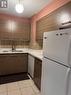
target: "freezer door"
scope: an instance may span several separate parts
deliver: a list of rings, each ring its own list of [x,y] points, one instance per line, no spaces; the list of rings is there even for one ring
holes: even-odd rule
[[[71,90],[67,89],[69,88],[69,85],[68,85],[71,81],[71,80],[68,76],[70,75],[69,72],[70,68],[68,68],[57,63],[50,60],[44,58],[43,60],[42,67],[42,73],[41,88],[41,95],[71,95]],[[70,79],[70,81],[68,80]]]
[[[67,82],[66,86],[67,84],[67,90],[66,88],[67,92],[66,90],[66,95],[71,95],[71,69],[70,69],[67,76],[68,76],[67,78]]]
[[[44,33],[43,42],[43,52],[45,57],[50,58],[65,65],[70,66],[71,62],[68,61],[71,61],[71,29],[66,29],[64,30],[59,30],[50,32],[46,32]]]

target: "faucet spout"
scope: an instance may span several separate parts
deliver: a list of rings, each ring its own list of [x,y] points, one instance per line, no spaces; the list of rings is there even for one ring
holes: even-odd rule
[[[15,42],[13,40],[12,42],[12,52],[16,50],[15,46]]]

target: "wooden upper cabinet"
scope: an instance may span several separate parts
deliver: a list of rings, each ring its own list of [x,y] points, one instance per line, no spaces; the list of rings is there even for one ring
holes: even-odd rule
[[[55,15],[53,14],[51,14],[47,16],[38,21],[36,27],[37,27],[36,30],[36,38],[37,40],[42,39],[43,39],[43,33],[49,31],[55,30],[58,29],[58,26],[55,19]]]
[[[64,14],[68,14],[71,18],[71,2],[68,3],[60,8],[59,8],[48,15],[47,15],[36,22],[36,40],[43,39],[43,33],[46,32],[56,30],[57,30],[62,26],[61,22],[62,23],[60,20],[60,17]]]
[[[31,24],[22,22],[14,21],[14,23],[15,27],[12,27],[12,34],[14,39],[21,39],[25,41],[29,41],[30,39],[30,25]]]
[[[12,37],[11,29],[11,25],[9,25],[9,21],[11,20],[1,19],[0,17],[0,39],[8,39]]]
[[[17,40],[22,39],[24,41],[29,41],[30,39],[30,29],[31,31],[30,27],[30,23],[28,22],[20,21],[17,19],[18,20],[14,20],[14,18],[3,18],[5,19],[1,18],[0,19],[0,39],[5,39],[3,40],[7,39],[11,39],[9,40],[14,39],[12,40],[16,39]]]

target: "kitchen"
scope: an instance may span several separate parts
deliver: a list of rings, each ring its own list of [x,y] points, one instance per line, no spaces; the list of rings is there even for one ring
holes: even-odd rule
[[[43,76],[45,77],[46,74],[43,75],[44,65],[43,66],[44,60],[44,50],[46,54],[49,49],[46,48],[46,52],[44,49],[46,45],[45,45],[43,40],[48,38],[45,35],[47,35],[46,33],[44,34],[44,38],[43,37],[43,33],[45,32],[53,31],[60,30],[65,30],[70,31],[71,25],[71,0],[43,0],[45,1],[39,0],[40,1],[35,0],[31,1],[33,0],[28,1],[26,0],[1,0],[0,3],[2,2],[6,2],[0,7],[0,95],[40,95],[41,92],[41,95],[47,95],[47,89],[49,86],[43,84],[47,84],[47,82],[45,78],[44,79]],[[23,4],[24,8],[22,13],[18,13],[15,6],[17,3],[22,4]],[[62,33],[60,34],[57,32],[57,36],[58,35],[63,35]],[[52,95],[52,94],[52,93],[49,94],[50,89],[48,92],[48,95]],[[66,95],[64,94],[60,93],[62,94],[60,95]],[[58,94],[53,94],[53,95],[57,95]],[[45,79],[46,83],[44,81]],[[46,88],[45,89],[45,90],[42,89]],[[53,47],[52,44],[51,46]],[[69,95],[71,94],[66,94]],[[52,50],[54,50],[53,48]],[[60,89],[59,91],[61,91]],[[70,30],[67,30],[68,29]]]

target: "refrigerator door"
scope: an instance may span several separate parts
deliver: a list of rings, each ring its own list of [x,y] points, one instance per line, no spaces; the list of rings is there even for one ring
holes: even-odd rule
[[[71,95],[71,69],[70,69],[67,76],[67,82],[66,87],[67,85],[66,94],[67,95]]]
[[[71,93],[71,90],[69,90],[70,92],[69,92],[68,91],[68,86],[69,87],[68,83],[69,81],[71,84],[71,80],[68,76],[70,76],[69,72],[70,68],[67,68],[67,67],[52,61],[44,58],[43,60],[42,69],[42,73],[41,88],[41,95],[66,95],[71,95]],[[70,81],[68,80],[70,79]],[[70,93],[70,94],[67,94],[69,93]],[[70,88],[71,89],[71,86]]]
[[[71,29],[66,29],[64,30],[59,30],[50,32],[46,32],[44,33],[43,44],[43,52],[44,56],[51,59],[63,64],[69,66],[71,66]]]

